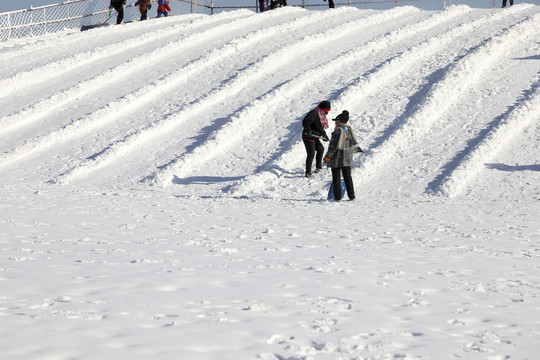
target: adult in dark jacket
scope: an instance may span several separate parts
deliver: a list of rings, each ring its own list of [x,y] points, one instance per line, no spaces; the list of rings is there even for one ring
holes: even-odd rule
[[[342,196],[341,191],[341,174],[343,174],[345,184],[348,197],[351,201],[355,199],[355,195],[353,182],[351,174],[351,165],[353,158],[353,153],[358,152],[363,152],[356,141],[352,128],[348,125],[349,115],[348,111],[346,109],[334,119],[336,126],[332,134],[328,150],[324,158],[324,163],[328,164],[332,171],[332,178],[334,194],[334,199],[339,202]]]
[[[117,24],[121,24],[123,20],[124,16],[124,8],[126,5],[126,0],[111,0],[110,4],[110,8],[114,8],[117,12]]]
[[[324,148],[320,140],[329,141],[328,137],[324,129],[328,128],[328,122],[326,115],[331,109],[331,105],[329,101],[323,101],[314,109],[308,112],[302,122],[303,129],[302,134],[302,139],[307,152],[306,163],[305,176],[308,177],[312,175],[312,164],[315,157],[316,161],[316,171],[322,170],[322,159],[324,152]]]

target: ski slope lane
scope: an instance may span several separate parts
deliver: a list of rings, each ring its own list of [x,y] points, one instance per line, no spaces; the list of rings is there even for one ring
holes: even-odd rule
[[[221,59],[242,48],[236,36],[230,42],[193,61],[158,80],[134,89],[127,95],[108,103],[102,107],[69,122],[57,129],[29,140],[23,139],[24,143],[5,153],[0,158],[0,165],[18,161],[26,157],[101,129],[109,124],[118,122],[126,112],[134,112],[144,107],[151,102],[157,102],[169,92],[180,86],[185,86],[187,80],[201,72],[207,71]],[[206,18],[216,25],[201,32],[197,32],[160,51],[155,51],[149,55],[143,50],[140,57],[117,68],[108,71],[87,82],[76,84],[68,94],[54,95],[44,102],[31,106],[30,111],[22,111],[5,120],[2,129],[7,132],[37,120],[44,114],[39,110],[45,108],[44,113],[50,112],[54,114],[58,106],[64,106],[71,101],[81,96],[91,96],[85,92],[93,92],[104,90],[104,86],[108,86],[115,80],[120,81],[124,80],[126,71],[132,72],[160,59],[167,59],[174,54],[187,48],[195,48],[200,44],[223,38],[226,33],[241,29],[249,29],[254,26],[258,28],[265,19],[260,17],[233,17],[232,21],[227,21],[223,24],[215,24],[218,21],[223,21],[223,17],[218,16]],[[62,103],[55,104],[59,97],[67,96]],[[223,13],[226,20],[231,18],[231,13]],[[246,43],[252,43],[258,39],[247,39]]]
[[[251,16],[247,18],[235,16],[225,12],[213,17],[207,17],[198,21],[197,29],[189,35],[183,35],[181,39],[170,42],[166,45],[150,51],[147,47],[137,56],[94,76],[90,79],[79,82],[67,89],[53,94],[47,98],[34,103],[7,116],[0,119],[0,133],[13,131],[38,121],[44,118],[53,118],[50,114],[55,114],[60,109],[70,106],[82,97],[91,97],[93,93],[105,91],[115,84],[124,82],[127,76],[144,72],[156,64],[165,63],[179,54],[199,47],[203,44],[212,43],[223,38],[229,33],[235,33],[247,27],[260,25],[272,19]],[[184,68],[176,69],[171,73],[162,73],[160,77],[164,80],[156,83],[149,78],[149,84],[134,91],[130,89],[131,93],[142,97],[142,101],[137,101],[139,108],[158,98],[150,96],[140,96],[141,93],[147,92],[152,93],[152,88],[163,87],[163,93],[178,80],[178,73],[186,70]],[[132,105],[133,99],[129,99],[124,98],[103,105],[103,108],[113,108],[117,106],[127,109],[138,109]],[[214,53],[215,58],[208,66],[215,63],[223,54]],[[103,113],[102,109],[93,109],[94,113],[101,117]],[[143,85],[146,81],[137,81]],[[236,49],[229,47],[229,52]],[[291,12],[291,16],[295,16],[295,12]],[[204,61],[208,61],[208,55]],[[197,62],[193,60],[189,63]]]
[[[173,191],[206,195],[259,196],[285,198],[322,198],[329,179],[326,173],[308,180],[302,177],[305,152],[300,137],[300,116],[324,98],[333,101],[332,118],[344,108],[360,118],[353,118],[355,130],[360,133],[366,153],[355,160],[353,175],[357,186],[380,191],[427,191],[427,195],[458,196],[484,174],[485,163],[496,157],[505,145],[534,128],[538,118],[538,78],[523,80],[496,73],[520,48],[534,47],[538,34],[539,13],[534,5],[522,4],[503,10],[474,10],[466,6],[454,6],[443,12],[425,12],[412,7],[399,7],[386,11],[364,11],[349,8],[312,12],[292,7],[262,14],[242,10],[213,16],[179,17],[154,27],[172,36],[156,41],[156,34],[131,31],[145,23],[113,28],[118,37],[113,40],[101,28],[90,41],[85,33],[69,34],[67,45],[77,36],[91,43],[92,49],[78,45],[79,53],[69,54],[64,43],[51,61],[32,69],[23,63],[3,84],[31,79],[29,83],[1,89],[10,95],[0,99],[5,106],[0,121],[0,169],[8,181],[47,182],[51,184],[92,184],[101,186],[144,185],[174,186]],[[477,93],[489,91],[489,81],[511,83],[513,107],[506,113],[482,110],[499,100],[473,99]],[[32,52],[32,45],[40,54],[51,48],[45,39],[1,52],[0,57],[9,62]],[[43,86],[40,96],[32,96],[22,107],[7,100],[28,90],[32,94],[49,80],[60,83],[60,87]],[[174,63],[174,67],[157,67],[137,81],[125,81],[129,75],[144,72],[150,65]],[[486,112],[486,116],[472,124],[468,114]],[[79,83],[68,72],[83,71]],[[445,134],[456,141],[436,144]],[[109,69],[91,65],[110,60]],[[64,65],[66,73],[47,74]],[[203,185],[189,179],[206,179]],[[89,56],[88,64],[77,56]],[[451,112],[458,107],[462,117]],[[422,154],[419,159],[406,151]]]
[[[226,151],[241,138],[248,138],[252,132],[260,129],[265,120],[258,115],[265,114],[271,109],[287,106],[281,102],[286,102],[305,91],[325,77],[339,70],[343,64],[353,61],[362,55],[378,51],[389,45],[414,34],[433,23],[437,23],[440,19],[435,21],[429,20],[398,30],[352,49],[336,58],[331,62],[326,62],[286,82],[262,97],[254,101],[248,106],[232,117],[227,126],[206,143],[198,147],[190,154],[177,161],[170,161],[167,167],[162,167],[160,175],[154,175],[149,178],[158,178],[161,183],[170,183],[174,177],[182,178],[198,167],[203,167],[205,162]],[[444,17],[452,16],[452,12],[447,14],[439,15]],[[364,21],[367,27],[371,25]],[[386,12],[386,16],[391,12]],[[272,136],[271,132],[268,136]]]
[[[358,26],[369,26],[370,21],[377,23],[407,12],[416,11],[411,8],[399,8],[393,12],[384,12],[367,18],[357,18],[314,35],[308,35],[302,38],[296,43],[287,45],[255,62],[217,88],[210,91],[202,98],[188,105],[177,113],[146,126],[142,129],[133,132],[114,144],[94,158],[78,166],[68,173],[62,175],[59,181],[65,183],[82,176],[86,176],[90,172],[102,167],[117,159],[151,138],[157,138],[168,133],[180,125],[232,97],[249,84],[265,78],[269,74],[283,66],[290,63],[316,48],[324,47],[326,43],[332,39],[336,40],[358,30]],[[333,15],[336,20],[340,20],[339,16]],[[324,16],[329,16],[326,12]]]
[[[436,36],[417,46],[412,47],[398,56],[390,59],[383,65],[365,77],[361,77],[355,82],[351,83],[337,98],[333,100],[334,108],[343,109],[356,110],[363,99],[372,94],[380,87],[393,82],[396,76],[406,71],[416,62],[423,62],[428,56],[433,57],[440,51],[445,52],[456,39],[464,38],[469,39],[481,26],[486,28],[506,17],[511,13],[505,12],[498,13],[490,13],[479,19],[455,27],[440,36]],[[290,145],[280,147],[288,150],[281,154],[276,161],[266,165],[268,170],[261,169],[257,172],[243,180],[239,185],[235,187],[234,193],[238,195],[253,195],[253,191],[260,193],[262,189],[269,186],[273,189],[282,189],[287,185],[277,183],[290,180],[283,177],[282,171],[288,172],[293,171],[299,173],[303,170],[297,168],[302,164],[299,160],[304,157],[304,149],[299,139],[295,137]],[[276,169],[282,170],[276,173]]]
[[[461,59],[450,68],[442,80],[434,84],[423,102],[418,105],[418,110],[409,118],[401,124],[383,141],[376,147],[371,149],[369,155],[362,164],[360,170],[355,179],[360,182],[365,182],[381,173],[382,169],[398,151],[402,150],[422,140],[425,135],[454,102],[458,101],[461,91],[474,85],[488,68],[496,65],[498,60],[504,52],[512,48],[514,43],[536,34],[537,26],[540,16],[538,14],[518,24],[487,41],[474,51]]]

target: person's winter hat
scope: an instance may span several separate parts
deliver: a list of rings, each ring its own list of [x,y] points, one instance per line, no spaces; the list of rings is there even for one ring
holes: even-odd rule
[[[347,123],[349,119],[349,112],[347,110],[343,110],[342,113],[337,116],[333,121],[339,121],[343,123]]]
[[[317,106],[320,108],[324,111],[329,112],[331,109],[331,105],[329,101],[323,101]]]

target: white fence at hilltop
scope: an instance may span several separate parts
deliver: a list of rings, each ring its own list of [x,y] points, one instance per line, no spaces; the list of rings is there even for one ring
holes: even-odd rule
[[[116,19],[116,12],[109,9],[110,0],[73,0],[51,5],[16,11],[0,13],[0,41],[6,41],[10,39],[32,36],[36,36],[68,29],[78,29],[82,26],[104,22],[115,23]],[[359,8],[386,9],[397,6],[410,5],[416,6],[426,10],[442,10],[451,5],[465,4],[474,7],[486,8],[499,6],[495,0],[334,0],[336,7],[347,6],[353,6]],[[170,0],[170,6],[173,14],[188,14],[192,13],[213,14],[223,11],[245,8],[258,12],[259,0]],[[288,6],[296,6],[305,8],[324,9],[328,7],[328,3],[322,0],[288,0]],[[125,10],[125,23],[139,19],[138,7],[134,6],[135,0],[130,0]],[[156,16],[157,3],[153,5],[149,13],[149,18]],[[153,3],[158,0],[152,0]]]

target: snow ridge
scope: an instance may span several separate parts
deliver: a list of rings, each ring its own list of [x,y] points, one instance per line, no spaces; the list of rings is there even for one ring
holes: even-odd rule
[[[0,120],[0,133],[16,130],[52,113],[57,109],[68,104],[78,98],[100,90],[108,86],[113,82],[123,80],[127,74],[135,73],[147,67],[155,61],[161,58],[165,58],[185,49],[194,47],[207,40],[212,36],[219,36],[220,33],[250,24],[255,20],[260,20],[260,18],[249,17],[242,22],[238,23],[240,16],[245,14],[233,14],[225,12],[213,17],[206,17],[195,24],[177,25],[170,27],[165,31],[153,32],[160,35],[147,36],[147,40],[141,43],[141,47],[147,42],[152,42],[157,38],[166,37],[181,32],[185,33],[189,30],[195,31],[199,28],[226,21],[224,24],[216,25],[207,30],[188,35],[183,35],[179,40],[173,41],[164,46],[157,49],[148,54],[141,54],[88,80],[81,81],[70,88],[49,97],[5,117]],[[50,71],[46,65],[40,69],[31,70],[37,73],[43,71],[47,77],[60,75],[60,72],[49,75]],[[113,43],[112,47],[118,47],[119,51],[124,51],[130,48]],[[51,79],[37,76],[35,81],[43,81]],[[60,63],[67,62],[71,63],[72,59],[55,62],[61,67]],[[81,66],[84,64],[78,63],[73,66]],[[158,83],[155,87],[166,85]],[[171,82],[174,78],[165,80]],[[144,91],[148,86],[139,91]],[[4,81],[16,81],[8,79]],[[11,90],[17,90],[13,86]],[[114,57],[114,53],[109,55]],[[80,55],[73,56],[78,58]]]
[[[173,34],[182,32],[190,29],[194,30],[204,25],[208,22],[214,22],[222,18],[231,18],[246,17],[250,15],[249,11],[226,13],[222,16],[214,18],[207,18],[207,21],[193,22],[187,17],[188,24],[178,24],[161,31],[157,31],[147,32],[139,36],[108,45],[96,48],[47,64],[43,66],[19,73],[7,79],[0,80],[0,98],[8,96],[14,92],[19,91],[43,82],[48,81],[67,72],[99,61],[103,61],[108,58],[131,49],[137,48],[156,41],[156,40]]]
[[[90,43],[71,53],[63,43],[48,64],[31,69],[32,64],[43,64],[46,59],[28,59],[17,64],[17,57],[30,54],[33,47],[42,54],[51,46],[47,41],[28,42],[17,49],[1,54],[9,66],[22,71],[0,81],[4,85],[35,73],[34,85],[28,85],[30,102],[6,103],[0,123],[0,169],[25,179],[30,174],[25,168],[39,160],[37,180],[52,184],[129,182],[132,186],[155,185],[196,185],[199,180],[225,179],[212,183],[211,193],[222,192],[232,196],[320,197],[329,177],[322,175],[307,180],[300,176],[304,153],[299,131],[300,115],[323,98],[332,100],[334,111],[349,109],[367,154],[358,157],[353,168],[354,181],[361,186],[387,176],[394,168],[406,175],[404,184],[424,193],[456,196],[481,173],[481,162],[497,152],[484,134],[491,138],[503,119],[520,124],[520,130],[511,134],[517,138],[537,117],[530,104],[536,104],[536,79],[524,83],[495,70],[499,61],[517,66],[519,59],[532,71],[532,54],[522,49],[535,47],[538,11],[534,5],[522,4],[504,10],[476,10],[466,6],[453,6],[443,12],[426,12],[407,6],[385,11],[364,11],[345,7],[329,11],[309,11],[292,7],[262,14],[238,11],[211,16],[187,17],[110,28],[115,37],[98,28],[89,39],[87,33],[63,35],[68,45],[74,35]],[[524,91],[531,96],[512,98],[511,113],[497,107],[474,123],[454,117],[447,109],[465,104],[461,110],[473,117],[475,104],[492,105],[489,94]],[[411,152],[436,146],[434,138],[446,144],[432,155],[425,153],[418,165]],[[453,145],[443,134],[447,130],[454,131],[458,139]],[[13,95],[24,92],[26,84],[16,88],[2,89]],[[500,78],[502,85],[493,87],[485,80],[490,77]],[[73,75],[78,67],[86,69],[79,83]],[[145,30],[147,26],[170,37],[156,41],[158,34]],[[91,66],[79,65],[80,55],[88,55]],[[48,74],[54,67],[65,66],[65,73]],[[485,153],[481,158],[473,145],[477,144]],[[107,56],[103,51],[112,47],[119,47]],[[124,82],[126,74],[139,81]],[[191,123],[202,124],[202,129],[192,128]],[[129,26],[140,27],[142,31],[132,31]],[[464,99],[466,93],[478,99]],[[521,51],[521,59],[511,57]],[[115,65],[103,66],[102,60]]]
[[[119,100],[114,101],[86,116],[75,120],[56,131],[29,141],[23,145],[0,157],[0,166],[14,162],[34,153],[83,135],[100,128],[120,117],[127,109],[133,111],[141,108],[153,101],[199,72],[204,71],[224,57],[228,56],[255,42],[280,31],[280,26],[265,31],[260,29],[257,34],[242,41],[234,40],[198,60],[183,67],[153,83],[145,85]],[[223,32],[243,27],[254,22],[265,21],[260,17],[251,17],[238,20],[238,16],[231,17],[231,13],[223,12],[223,16],[207,17],[206,21],[199,23],[199,27],[230,18],[234,21],[212,27],[208,30],[190,35],[165,47],[148,54],[144,54],[126,63],[97,76],[87,81],[82,82],[59,94],[54,94],[50,97],[23,110],[0,120],[0,135],[3,131],[8,132],[31,123],[86,93],[97,91],[115,80],[120,80],[124,78],[126,72],[134,72],[159,58],[164,57],[189,47],[194,47],[212,37],[222,36]],[[305,22],[296,20],[297,26],[302,26]]]
[[[470,150],[450,173],[446,175],[441,183],[434,191],[445,196],[453,197],[459,194],[465,187],[480,171],[491,158],[495,154],[508,145],[515,137],[540,118],[540,76],[539,76],[524,99],[520,100],[515,108],[482,138],[471,151]]]
[[[469,7],[457,7],[452,11],[437,14],[425,21],[392,32],[368,43],[358,47],[336,58],[334,63],[324,64],[289,82],[282,85],[278,88],[260,98],[255,100],[247,107],[234,116],[224,129],[215,134],[214,138],[209,140],[202,146],[197,147],[193,152],[175,164],[174,162],[162,171],[161,175],[157,176],[161,184],[171,183],[173,176],[182,177],[186,175],[195,168],[202,165],[207,161],[225,150],[237,141],[239,137],[246,137],[261,125],[257,120],[245,121],[249,119],[257,119],[259,113],[264,113],[269,109],[277,107],[279,102],[285,101],[315,83],[321,80],[322,75],[327,76],[338,69],[345,63],[352,61],[365,54],[384,49],[389,43],[397,42],[418,32],[427,29],[453,17],[468,11]],[[148,179],[154,180],[156,175],[151,175]],[[169,170],[173,163],[175,167]]]
[[[333,101],[335,108],[355,110],[360,100],[375,92],[381,86],[390,82],[395,77],[410,66],[411,62],[420,61],[425,56],[445,47],[457,36],[464,36],[480,27],[510,15],[510,12],[499,12],[483,18],[457,26],[446,33],[432,38],[419,45],[414,47],[392,59],[366,78],[361,77],[351,84]],[[296,138],[293,145],[285,148],[290,149],[280,156],[276,163],[269,165],[269,169],[249,176],[233,188],[233,192],[237,195],[260,195],[260,189],[267,189],[269,186],[278,189],[284,186],[269,185],[273,182],[280,181],[282,174],[276,171],[276,167],[289,170],[297,166],[297,159],[301,157],[304,151],[303,146]],[[452,7],[453,12],[441,15],[436,15],[421,24],[412,25],[407,29],[401,29],[383,37],[374,40],[359,51],[371,52],[371,46],[383,48],[390,43],[402,40],[402,36],[410,36],[421,28],[425,30],[432,26],[438,25],[453,14],[462,15],[469,7]],[[349,56],[360,56],[353,51],[352,55],[340,56],[340,61],[347,61]],[[513,10],[516,12],[525,10],[525,7]],[[265,102],[278,96],[270,96]],[[314,72],[324,72],[317,68]],[[323,71],[330,71],[328,68]]]
[[[393,157],[396,152],[401,151],[413,143],[420,141],[452,103],[458,100],[460,93],[457,89],[463,90],[473,85],[485,70],[495,64],[499,56],[511,50],[516,44],[529,38],[535,33],[540,16],[536,15],[516,25],[487,41],[477,49],[460,60],[449,70],[442,80],[434,84],[423,102],[418,104],[418,110],[409,118],[393,131],[391,135],[378,146],[370,150],[369,156],[363,161],[355,179],[359,181],[364,182],[377,175],[383,166]]]
[[[168,132],[185,121],[208,108],[230,96],[250,82],[263,77],[281,65],[289,62],[298,57],[304,52],[312,51],[313,48],[323,46],[324,40],[337,39],[357,30],[359,26],[368,26],[372,24],[386,21],[390,18],[398,16],[408,12],[419,11],[415,8],[407,7],[371,16],[367,18],[355,19],[335,27],[320,34],[303,37],[298,43],[287,45],[269,56],[265,57],[243,71],[220,87],[211,91],[202,98],[180,110],[178,114],[149,125],[128,135],[120,141],[114,144],[97,156],[90,159],[68,172],[61,175],[57,181],[64,184],[78,177],[84,176],[94,170],[102,167],[128,152],[139,143]],[[340,21],[340,11],[333,15],[336,21]],[[150,181],[155,176],[151,175],[144,179]],[[161,92],[164,86],[159,86]]]

